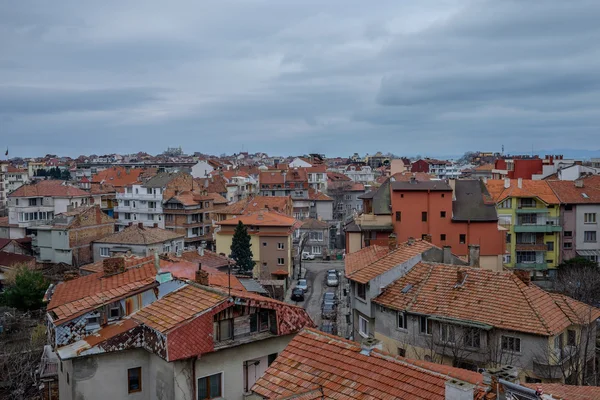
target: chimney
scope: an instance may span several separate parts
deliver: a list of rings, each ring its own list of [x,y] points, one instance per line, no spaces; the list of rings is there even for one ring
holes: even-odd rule
[[[457,286],[461,286],[464,282],[467,276],[467,271],[463,269],[457,269],[457,277],[456,284]]]
[[[529,271],[527,270],[516,269],[515,268],[514,273],[523,283],[525,283],[528,287],[531,281],[531,276]]]
[[[445,382],[445,393],[444,400],[473,400],[474,396],[475,385],[459,380],[455,379],[451,379]]]
[[[361,343],[361,350],[360,354],[362,354],[368,356],[370,355],[373,349],[377,349],[382,350],[382,345],[379,340],[376,339],[372,337],[368,337],[368,338],[363,339]]]
[[[209,286],[209,279],[208,274],[206,271],[202,270],[202,265],[200,262],[198,265],[198,269],[195,274],[195,281],[200,284],[204,286]]]
[[[579,179],[578,179],[574,181],[574,184],[576,188],[582,188],[584,187],[584,183],[583,180]]]
[[[156,223],[153,223],[153,228],[158,228],[158,223],[154,222]]]
[[[510,183],[510,178],[504,178],[504,188],[510,188],[511,182]]]
[[[120,257],[110,257],[112,258],[107,258],[103,260],[103,268],[104,276],[108,276],[124,272],[125,268],[125,262],[124,258]]]
[[[451,246],[443,246],[443,252],[442,263],[445,264],[452,264],[452,257],[451,250]]]
[[[414,237],[409,237],[407,243],[410,247],[411,246],[413,245],[415,241]]]
[[[397,237],[395,233],[391,233],[388,237],[388,243],[389,251],[392,251],[396,249],[397,247]]]
[[[204,256],[204,247],[201,245],[202,246],[198,247],[198,255],[200,256]]]
[[[154,255],[154,265],[158,275],[159,274],[161,273],[159,254],[158,251],[155,250]]]
[[[480,246],[478,245],[470,244],[469,246],[468,244],[469,256],[469,265],[473,267],[480,267]]]
[[[518,188],[521,189],[522,187],[523,180],[522,178],[518,178]]]

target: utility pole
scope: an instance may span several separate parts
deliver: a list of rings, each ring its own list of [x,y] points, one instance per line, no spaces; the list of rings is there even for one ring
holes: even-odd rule
[[[301,237],[299,244],[299,264],[298,279],[302,278],[301,272],[302,262],[302,256],[303,250],[306,244],[308,233],[304,233]]]

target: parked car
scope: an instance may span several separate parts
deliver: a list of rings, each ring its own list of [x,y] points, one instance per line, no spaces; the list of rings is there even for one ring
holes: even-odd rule
[[[336,304],[338,303],[338,299],[335,293],[333,292],[325,292],[323,296],[323,304],[327,303]]]
[[[292,291],[291,300],[296,301],[304,301],[304,292],[302,289],[295,287]]]
[[[322,319],[326,319],[331,320],[336,319],[337,314],[336,310],[336,306],[332,304],[324,304],[322,310]]]
[[[295,288],[302,289],[304,293],[308,290],[308,284],[306,279],[299,279],[297,284]]]
[[[315,258],[315,256],[314,255],[309,253],[310,252],[303,252],[302,255],[302,260],[314,260]]]
[[[334,269],[330,269],[326,272],[329,274],[335,274],[339,277],[341,274],[342,273],[338,270]]]
[[[327,320],[323,320],[325,321],[322,321],[320,330],[323,332],[334,335],[337,335],[337,327],[334,321]]]
[[[327,286],[334,287],[334,286],[338,286],[339,282],[339,280],[337,274],[333,273],[335,274],[328,274],[327,277]]]

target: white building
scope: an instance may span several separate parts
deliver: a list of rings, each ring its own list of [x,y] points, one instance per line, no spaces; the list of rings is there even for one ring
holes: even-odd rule
[[[298,157],[297,157],[289,163],[289,167],[292,168],[298,168],[302,167],[305,168],[312,167],[312,164]]]
[[[195,178],[204,178],[209,177],[211,173],[214,169],[209,163],[203,160],[199,160],[191,169],[191,175]]]
[[[367,184],[375,180],[375,176],[374,172],[370,166],[362,165],[350,165],[345,167],[341,172],[348,176],[352,181],[360,183]]]

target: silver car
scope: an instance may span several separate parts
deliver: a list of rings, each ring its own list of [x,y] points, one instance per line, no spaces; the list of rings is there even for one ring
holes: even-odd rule
[[[297,284],[296,287],[296,288],[301,289],[306,293],[308,289],[308,284],[306,279],[299,279]]]
[[[327,286],[334,287],[334,286],[338,286],[339,282],[338,277],[336,273],[329,273],[327,277]]]

